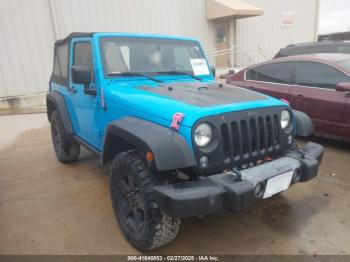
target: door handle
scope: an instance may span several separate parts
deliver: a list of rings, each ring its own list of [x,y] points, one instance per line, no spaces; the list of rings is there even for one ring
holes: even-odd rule
[[[296,98],[304,98],[304,96],[300,94],[296,95]]]
[[[78,91],[73,87],[75,86],[71,86],[67,88],[68,92],[72,93],[76,93]]]

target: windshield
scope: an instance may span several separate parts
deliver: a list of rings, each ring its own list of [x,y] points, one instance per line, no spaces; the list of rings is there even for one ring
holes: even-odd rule
[[[101,46],[102,58],[104,65],[104,74],[111,76],[117,76],[127,72],[138,73],[160,73],[173,72],[177,71],[195,75],[210,75],[209,69],[202,50],[197,42],[185,40],[154,38],[138,37],[106,37],[101,39]]]

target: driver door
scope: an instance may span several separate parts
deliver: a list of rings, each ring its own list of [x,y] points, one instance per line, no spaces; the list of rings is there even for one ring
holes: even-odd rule
[[[85,92],[86,88],[92,89],[96,88],[94,74],[94,67],[92,51],[92,42],[90,38],[79,38],[71,40],[70,57],[70,80],[68,89],[70,94],[70,105],[71,103],[70,111],[75,132],[79,137],[91,146],[97,149],[100,145],[101,141],[100,133],[97,127],[98,123],[99,102],[96,93],[94,94],[90,92]],[[72,66],[86,66],[90,68],[92,83],[87,87],[81,84],[74,83],[72,80]]]

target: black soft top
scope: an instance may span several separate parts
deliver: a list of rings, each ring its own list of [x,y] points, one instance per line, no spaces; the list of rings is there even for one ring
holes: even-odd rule
[[[60,39],[55,42],[55,45],[60,45],[64,43],[69,42],[72,38],[81,37],[90,37],[95,33],[93,32],[73,32],[71,33],[66,37],[64,39]]]

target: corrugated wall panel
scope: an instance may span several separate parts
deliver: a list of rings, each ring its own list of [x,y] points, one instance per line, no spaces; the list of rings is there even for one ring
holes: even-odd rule
[[[52,65],[52,47],[54,40],[48,2],[47,0],[33,0],[29,1],[17,0],[2,0],[0,3],[0,66],[0,97],[30,94],[45,92],[48,88],[48,77],[50,73]]]
[[[85,0],[0,0],[0,7],[0,97],[30,94],[47,91],[52,65],[52,56],[53,44],[56,38],[63,38],[73,31],[85,32],[96,31],[111,31],[168,34],[196,37],[204,43],[204,49],[213,50],[213,26],[205,20],[205,4],[203,0]]]
[[[292,0],[243,0],[246,2],[261,8],[265,11],[263,16],[240,19],[237,20],[236,35],[236,45],[258,45],[270,55],[272,56],[276,54],[280,48],[292,43],[308,42],[315,41],[315,28],[317,28],[316,22],[317,12],[317,0]],[[294,25],[290,28],[285,28],[281,27],[281,22],[282,12],[294,12]]]
[[[202,41],[206,50],[214,50],[214,23],[205,20],[205,0],[58,0],[0,0],[0,97],[30,94],[46,91],[52,67],[52,51],[56,33],[59,39],[74,31],[109,31],[132,32],[166,34],[195,37]],[[280,47],[292,42],[312,41],[314,36],[316,5],[316,0],[244,0],[257,6],[263,8],[265,13],[263,17],[246,18],[237,20],[237,31],[235,37],[237,44],[258,44],[272,56]],[[289,29],[280,27],[282,11],[291,11],[295,14],[294,27]]]
[[[106,31],[129,32],[167,34],[196,37],[200,39],[205,44],[205,48],[213,49],[212,42],[212,26],[205,20],[205,2],[202,0],[135,0],[102,0],[98,1],[92,0],[62,0],[58,1],[52,1],[56,12],[58,32],[58,36],[61,38],[74,31]]]

